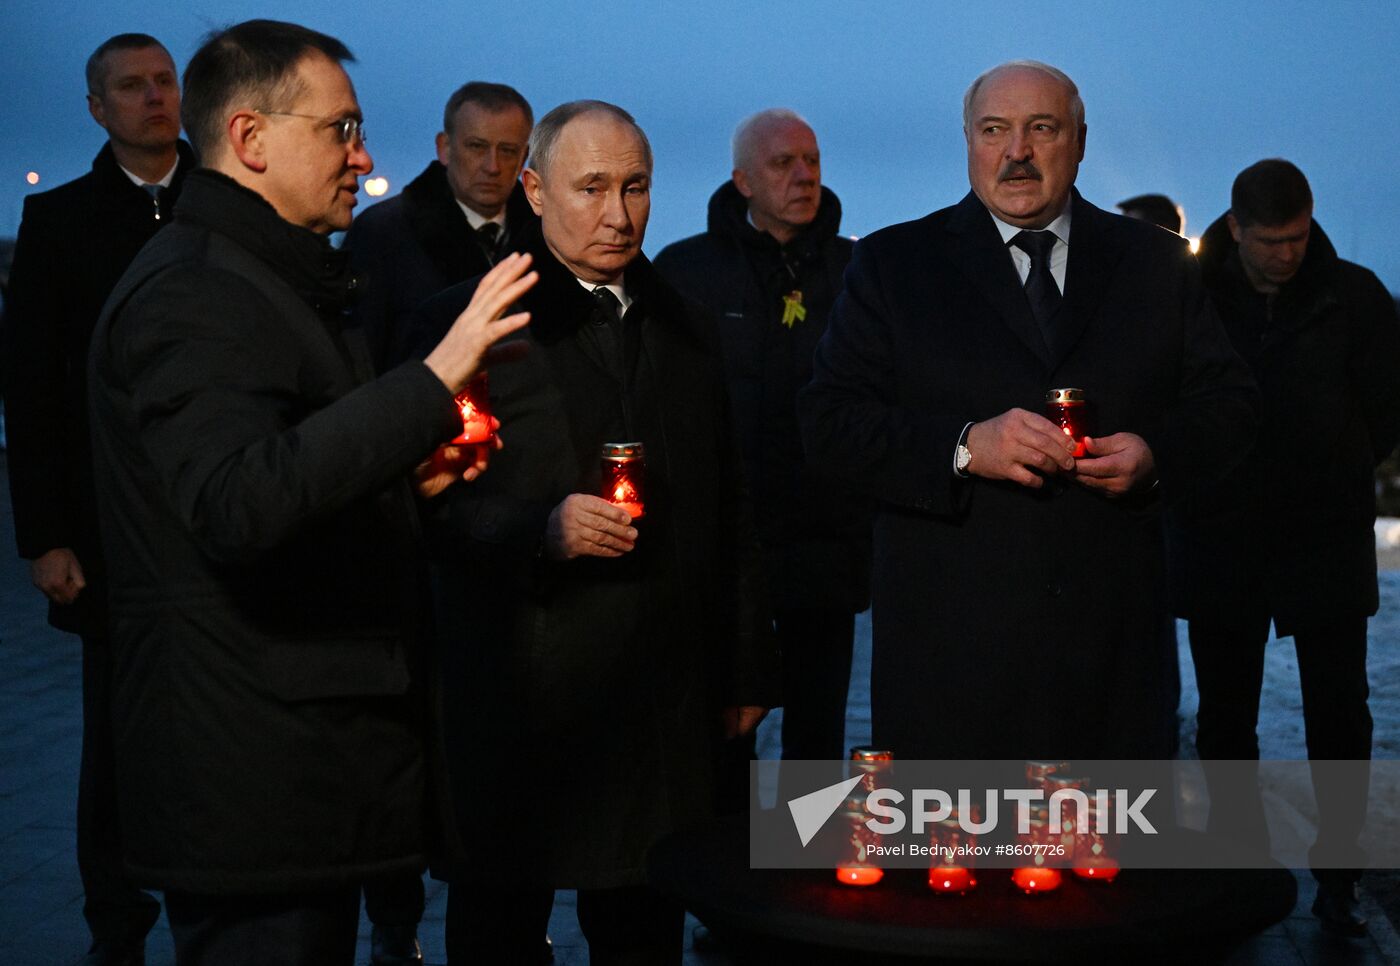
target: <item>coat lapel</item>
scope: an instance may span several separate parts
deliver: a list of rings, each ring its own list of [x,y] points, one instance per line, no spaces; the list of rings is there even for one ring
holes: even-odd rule
[[[995,309],[1002,320],[1028,349],[1047,367],[1052,367],[1055,360],[1032,314],[1014,265],[986,208],[971,191],[959,204],[948,222],[948,230],[952,235],[951,256],[971,283]]]
[[[1075,189],[1073,193],[1069,251],[1066,273],[1065,299],[1058,323],[1052,362],[1057,366],[1072,352],[1097,313],[1102,296],[1123,253],[1123,246],[1114,240],[1117,233],[1114,217],[1090,204]]]

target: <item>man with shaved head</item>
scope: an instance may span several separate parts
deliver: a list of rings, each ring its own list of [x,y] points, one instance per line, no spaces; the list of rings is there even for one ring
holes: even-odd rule
[[[726,373],[746,469],[754,492],[769,595],[769,609],[783,657],[782,755],[789,759],[828,760],[844,758],[845,711],[852,655],[855,617],[869,602],[869,517],[863,502],[804,459],[797,422],[796,392],[812,378],[812,353],[824,330],[851,254],[852,241],[839,233],[842,210],[836,194],[822,183],[821,158],[815,131],[794,111],[778,108],[758,112],[742,121],[733,135],[733,174],[710,198],[707,231],[668,246],[656,258],[656,267],[686,295],[700,302],[716,316],[724,351]],[[748,766],[744,760],[741,777],[746,799]]]
[[[874,742],[903,758],[1168,758],[1175,719],[1166,698],[1170,645],[1159,515],[1163,504],[1181,497],[1239,457],[1256,420],[1256,390],[1205,298],[1197,267],[1181,238],[1092,206],[1073,189],[1088,135],[1083,102],[1072,80],[1050,65],[1022,60],[995,67],[972,82],[963,101],[970,194],[950,208],[878,232],[859,242],[801,404],[809,460],[827,465],[878,501],[874,536],[872,709]],[[1091,420],[1081,446],[1045,415],[1047,392],[1072,388],[1085,394]]]
[[[446,666],[448,744],[459,829],[468,842],[500,821],[502,775],[481,767],[479,755],[509,748],[512,822],[517,829],[484,891],[476,865],[453,870],[446,917],[449,962],[529,963],[538,959],[556,888],[578,888],[578,916],[594,963],[680,963],[683,910],[645,886],[645,854],[661,837],[711,812],[715,756],[724,738],[749,733],[772,703],[775,653],[758,615],[756,546],[713,333],[640,254],[650,211],[652,156],[647,137],[629,113],[603,101],[574,101],[551,110],[534,128],[522,184],[541,228],[530,247],[541,281],[520,304],[531,314],[522,359],[490,369],[491,404],[506,444],[476,489],[440,500],[430,522],[438,564],[437,619]],[[602,497],[601,450],[609,442],[641,443],[646,463],[642,505],[629,510]],[[467,302],[477,282],[448,289],[424,306],[415,328],[430,342]]]

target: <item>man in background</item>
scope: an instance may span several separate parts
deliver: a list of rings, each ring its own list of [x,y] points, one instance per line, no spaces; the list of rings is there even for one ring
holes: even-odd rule
[[[1155,224],[1177,234],[1184,234],[1185,219],[1181,208],[1166,195],[1153,193],[1140,195],[1119,202],[1117,206],[1123,215]]]
[[[792,760],[838,760],[844,758],[845,712],[851,665],[855,614],[869,605],[870,517],[863,500],[804,458],[797,418],[797,392],[811,380],[813,352],[824,331],[851,255],[852,241],[840,234],[841,206],[835,192],[822,184],[820,151],[814,130],[792,110],[768,109],[746,118],[733,133],[733,174],[710,199],[707,231],[668,246],[656,257],[655,266],[682,293],[708,308],[718,323],[735,426],[755,504],[757,530],[764,555],[769,611],[779,640],[783,670],[782,756]],[[739,773],[744,794],[736,803],[741,810],[747,798],[747,759]]]
[[[48,598],[50,623],[82,637],[83,736],[77,821],[79,868],[85,892],[84,913],[94,940],[87,962],[95,964],[142,963],[145,937],[159,914],[158,900],[136,888],[123,868],[110,721],[112,665],[107,623],[107,583],[98,534],[87,401],[86,363],[93,327],[111,290],[142,246],[167,224],[194,155],[180,137],[180,93],[175,64],[165,47],[148,34],[126,33],[109,38],[91,54],[86,69],[88,111],[109,136],[86,175],[26,200],[16,248],[7,303],[4,389],[9,442],[8,466],[19,554],[30,560],[33,583]]]
[[[516,90],[503,84],[473,81],[457,89],[448,99],[443,116],[443,129],[436,137],[437,158],[396,197],[369,207],[353,223],[344,242],[353,270],[360,274],[363,288],[351,309],[351,321],[361,327],[378,372],[405,358],[411,336],[403,329],[411,313],[425,299],[450,286],[485,273],[505,254],[519,250],[538,222],[517,182],[526,159],[533,118],[531,106]]]
[[[1278,637],[1295,638],[1308,755],[1311,760],[1369,761],[1372,732],[1366,671],[1367,619],[1378,610],[1374,470],[1400,439],[1400,325],[1392,299],[1372,272],[1341,258],[1313,216],[1313,195],[1303,172],[1287,161],[1269,158],[1244,169],[1233,183],[1230,209],[1204,234],[1199,258],[1208,290],[1237,351],[1251,368],[1263,394],[1263,418],[1258,439],[1231,475],[1173,514],[1171,529],[1177,614],[1187,619],[1199,694],[1197,746],[1201,759],[1258,760],[1256,728],[1270,623]],[[1349,765],[1328,781],[1314,771],[1320,825],[1313,856],[1334,867],[1313,869],[1320,888],[1313,910],[1328,931],[1351,937],[1365,933],[1354,889],[1365,859],[1356,842],[1365,818],[1368,778],[1365,766]],[[1239,788],[1237,795],[1213,794],[1211,825],[1262,846],[1269,840],[1257,787]],[[1299,452],[1300,439],[1315,444]]]

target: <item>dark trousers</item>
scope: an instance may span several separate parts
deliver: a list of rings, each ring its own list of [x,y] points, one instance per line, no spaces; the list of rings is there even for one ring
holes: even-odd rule
[[[398,927],[416,925],[421,922],[425,905],[425,892],[421,875],[413,873],[403,873],[394,877],[366,881],[363,887],[366,917],[376,926]]]
[[[348,966],[354,965],[359,914],[359,887],[350,887],[329,892],[283,896],[208,896],[166,891],[165,900],[178,966]]]
[[[122,843],[117,806],[115,748],[111,717],[112,663],[110,642],[104,637],[89,635],[82,637],[82,683],[83,727],[77,810],[77,860],[84,891],[84,915],[94,940],[119,944],[135,944],[143,940],[160,915],[159,900],[137,888],[124,868]]]
[[[811,608],[780,611],[775,617],[774,624],[782,654],[783,715],[782,730],[782,758],[794,760],[844,760],[847,753],[844,743],[847,699],[851,672],[855,615],[839,610]]]
[[[489,963],[504,966],[531,966],[541,961],[554,894],[552,889],[506,889],[486,883],[449,884],[446,919],[446,942],[449,966],[469,966]],[[578,890],[577,919],[589,946],[589,962],[594,966],[677,966],[683,960],[684,910],[679,904],[643,886],[600,890]]]
[[[1366,676],[1366,617],[1338,617],[1291,628],[1297,652],[1308,757],[1314,761],[1370,761],[1373,723],[1368,706],[1369,689]],[[1199,694],[1197,747],[1201,760],[1259,759],[1259,748],[1256,730],[1270,617],[1256,614],[1224,620],[1192,620],[1188,629]],[[1364,823],[1369,771],[1348,766],[1336,780],[1319,781],[1319,766],[1314,769],[1314,787],[1319,813],[1318,849],[1345,856],[1359,868],[1313,870],[1320,881],[1356,882],[1364,857],[1356,843]],[[1212,789],[1211,829],[1233,833],[1251,844],[1268,844],[1257,783],[1250,790],[1225,785],[1225,778],[1206,769]],[[1229,809],[1217,817],[1216,800]],[[1214,788],[1224,786],[1228,792],[1218,799]]]

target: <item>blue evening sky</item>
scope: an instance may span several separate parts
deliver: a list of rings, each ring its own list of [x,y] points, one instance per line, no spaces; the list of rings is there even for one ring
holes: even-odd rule
[[[83,173],[103,139],[83,105],[82,65],[91,49],[112,33],[138,29],[161,37],[181,67],[209,28],[260,15],[291,19],[341,37],[359,57],[351,72],[360,94],[377,169],[397,191],[428,162],[446,96],[465,79],[500,80],[517,86],[541,113],[562,100],[597,96],[631,109],[650,135],[657,157],[648,252],[703,228],[708,195],[729,174],[729,136],[740,117],[766,106],[788,106],[807,116],[821,139],[825,182],[842,197],[846,233],[862,234],[955,202],[968,190],[959,115],[962,91],[980,70],[1006,59],[1031,57],[1055,63],[1076,79],[1086,103],[1090,137],[1078,184],[1088,199],[1104,207],[1135,193],[1162,190],[1186,207],[1189,234],[1197,235],[1226,208],[1233,174],[1261,157],[1284,156],[1299,164],[1313,183],[1317,218],[1343,255],[1373,268],[1392,291],[1400,291],[1400,85],[1400,5],[1395,0],[1135,3],[766,2],[670,3],[590,2],[398,4],[359,0],[253,3],[236,0],[110,0],[6,0],[0,7],[0,91],[0,235],[14,234],[29,170],[39,171],[45,189]]]

